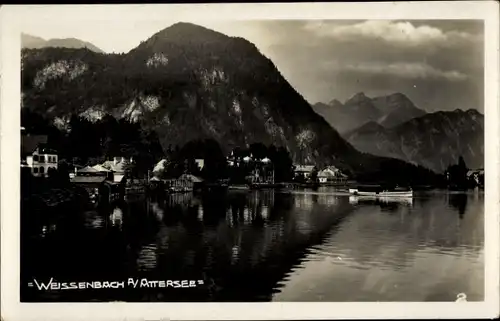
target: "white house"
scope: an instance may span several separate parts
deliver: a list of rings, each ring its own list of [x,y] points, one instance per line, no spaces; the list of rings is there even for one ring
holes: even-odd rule
[[[320,183],[326,183],[335,179],[336,177],[336,172],[329,168],[323,170],[318,173],[318,179]]]
[[[58,166],[58,153],[53,149],[49,148],[46,142],[46,136],[24,136],[22,140],[23,146],[23,153],[26,158],[26,166],[31,168],[31,172],[34,176],[39,177],[48,177],[49,170],[57,170]]]

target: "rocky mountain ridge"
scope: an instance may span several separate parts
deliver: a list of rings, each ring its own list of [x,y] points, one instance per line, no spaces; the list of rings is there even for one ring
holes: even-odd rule
[[[323,116],[330,124],[342,134],[357,128],[369,122],[375,121],[385,127],[390,128],[401,124],[413,118],[426,114],[425,111],[415,106],[407,96],[401,93],[395,93],[390,95],[371,98],[367,97],[364,93],[360,92],[346,100],[344,104],[334,98],[329,104],[319,103],[313,104],[313,109],[319,114]]]
[[[463,110],[458,109],[450,112],[442,111],[428,114],[410,120],[393,128],[388,129],[376,122],[369,122],[359,128],[345,134],[344,137],[359,150],[375,155],[397,158],[408,162],[426,167],[438,172],[443,172],[449,165],[458,163],[459,156],[463,156],[466,163],[470,168],[484,168],[484,116],[475,109]]]
[[[39,37],[23,33],[21,35],[21,48],[30,49],[37,49],[50,47],[59,48],[74,48],[72,49],[86,48],[92,51],[99,53],[104,53],[104,51],[93,44],[79,39],[73,38],[57,38],[46,40],[40,37]]]
[[[415,177],[427,172],[399,161],[383,159],[360,153],[341,137],[305,100],[282,76],[272,61],[262,55],[256,47],[245,39],[232,37],[189,23],[178,23],[157,33],[126,54],[100,54],[87,49],[50,48],[36,49],[23,49],[22,54],[22,101],[23,107],[46,118],[62,131],[71,131],[71,117],[78,116],[86,119],[91,123],[109,117],[139,125],[144,132],[156,134],[164,150],[170,145],[181,146],[193,140],[215,139],[226,154],[235,147],[245,147],[255,142],[284,147],[297,163],[332,164],[353,173],[381,173],[381,166],[389,162],[404,171],[412,172]]]

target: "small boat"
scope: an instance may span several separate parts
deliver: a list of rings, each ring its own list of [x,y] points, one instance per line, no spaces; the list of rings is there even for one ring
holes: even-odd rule
[[[383,189],[379,187],[374,187],[376,188],[370,187],[372,188],[366,188],[362,190],[358,188],[349,188],[349,194],[357,196],[361,196],[382,197],[413,197],[413,191],[410,187],[409,189],[399,188],[398,187],[392,190],[388,189]]]

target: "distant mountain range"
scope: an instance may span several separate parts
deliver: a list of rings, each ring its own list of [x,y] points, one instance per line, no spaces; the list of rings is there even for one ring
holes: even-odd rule
[[[70,48],[78,49],[81,48],[86,48],[92,51],[99,53],[103,53],[105,52],[91,43],[87,42],[74,38],[52,39],[46,40],[42,38],[27,34],[22,33],[21,38],[21,47],[28,49],[35,49],[51,47]]]
[[[85,49],[52,48],[24,49],[22,53],[22,107],[40,115],[62,130],[68,130],[72,116],[78,115],[94,122],[110,117],[140,125],[145,132],[155,133],[164,149],[168,146],[181,146],[196,139],[215,139],[226,153],[236,147],[245,147],[255,142],[284,147],[296,162],[335,165],[357,177],[376,179],[392,177],[407,179],[424,180],[433,176],[428,170],[397,160],[373,156],[359,152],[311,108],[309,104],[283,77],[272,62],[261,54],[253,44],[242,38],[232,37],[189,23],[177,23],[153,35],[127,54],[101,54]]]
[[[393,127],[403,123],[409,120],[427,114],[424,110],[418,108],[412,103],[410,99],[403,94],[397,93],[386,96],[371,98],[367,97],[364,93],[360,92],[349,99],[343,104],[339,101],[334,99],[329,104],[321,103],[317,103],[312,107],[317,113],[324,117],[329,124],[341,133],[345,133],[357,128],[369,122],[375,122],[387,128]]]
[[[457,164],[458,158],[462,155],[468,168],[480,168],[484,166],[484,115],[473,109],[465,111],[458,110],[447,112],[441,111],[414,118],[410,120],[391,128],[387,128],[376,122],[372,121],[367,123],[362,126],[343,135],[354,147],[361,151],[376,155],[401,159],[411,163],[426,167],[438,172],[443,172],[450,164]]]

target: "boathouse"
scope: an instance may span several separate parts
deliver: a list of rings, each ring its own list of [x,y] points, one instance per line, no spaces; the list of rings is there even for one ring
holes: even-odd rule
[[[70,179],[72,184],[74,184],[85,189],[89,195],[91,201],[96,203],[104,200],[109,201],[111,194],[111,187],[105,183],[107,177],[101,176],[78,176],[78,175]]]
[[[77,171],[75,176],[71,178],[71,182],[86,189],[93,201],[111,201],[119,198],[123,195],[125,187],[123,181],[124,180],[115,181],[114,173],[98,165],[92,167],[88,166]]]
[[[318,173],[318,177],[319,183],[325,183],[335,181],[336,176],[335,172],[328,168],[323,170]]]
[[[295,165],[294,173],[295,177],[301,176],[306,179],[310,177],[313,172],[315,168],[315,166],[313,165]]]
[[[319,183],[325,184],[328,183],[335,183],[344,182],[349,178],[338,169],[335,167],[331,166],[322,170],[318,173],[318,177]]]

